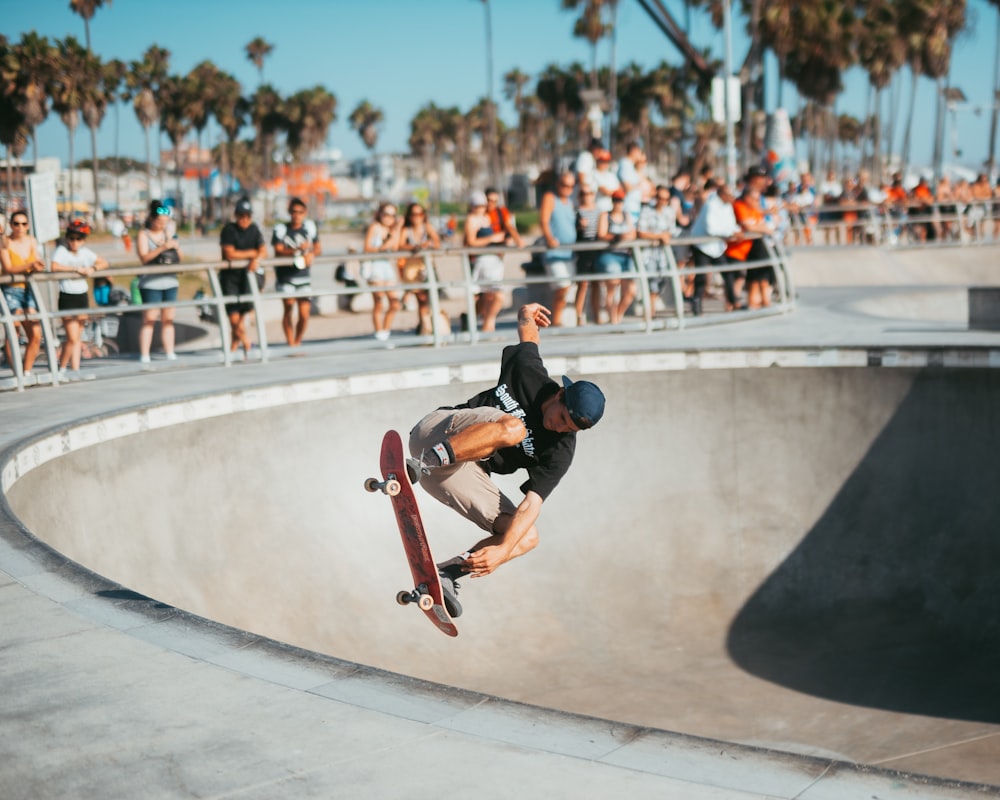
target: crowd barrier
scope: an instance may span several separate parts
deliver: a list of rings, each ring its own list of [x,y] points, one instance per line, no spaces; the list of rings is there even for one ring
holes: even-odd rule
[[[235,301],[252,302],[261,361],[268,361],[270,351],[263,304],[290,298],[356,295],[364,293],[426,290],[433,320],[441,314],[442,292],[451,298],[463,297],[465,330],[445,332],[434,325],[430,334],[395,338],[392,346],[441,346],[452,341],[478,342],[484,335],[477,327],[476,298],[479,288],[473,278],[473,265],[476,255],[521,255],[527,262],[524,276],[492,282],[514,295],[514,302],[535,300],[545,303],[554,278],[532,274],[530,256],[547,252],[543,245],[518,248],[477,248],[451,247],[422,251],[426,280],[373,287],[362,284],[324,288],[314,285],[296,292],[261,291],[254,280],[248,280],[249,294],[241,297],[223,295],[218,272],[229,265],[222,261],[160,266],[122,266],[96,272],[90,278],[194,272],[207,276],[211,294],[167,303],[148,303],[123,306],[92,306],[85,310],[62,312],[55,310],[56,282],[67,277],[67,273],[36,273],[26,278],[40,309],[26,318],[41,321],[49,378],[31,382],[58,386],[63,380],[57,366],[57,322],[65,316],[86,316],[93,321],[110,315],[138,313],[148,309],[171,308],[213,309],[211,315],[219,324],[223,365],[230,366],[233,356],[225,304]],[[559,280],[594,284],[609,280],[638,281],[634,313],[619,324],[590,324],[550,329],[562,336],[606,331],[648,333],[668,329],[682,330],[692,322],[683,302],[682,282],[686,276],[745,270],[749,267],[771,265],[774,273],[774,297],[771,306],[739,313],[739,319],[788,312],[793,306],[794,293],[787,252],[781,244],[765,239],[768,259],[701,268],[678,265],[676,251],[711,239],[679,238],[665,249],[665,268],[654,271],[647,270],[645,252],[652,247],[651,243],[636,241],[615,245],[616,250],[630,250],[633,272],[616,275],[591,274],[570,276]],[[10,345],[16,388],[22,391],[28,383],[21,370],[22,354],[16,322],[26,317],[13,315],[0,292],[0,324]],[[313,265],[314,273],[325,265],[332,268],[348,261],[358,265],[369,260],[414,257],[410,252],[368,254],[340,252],[317,258]],[[660,293],[666,310],[660,314],[652,305],[649,280],[666,280],[672,291]],[[441,279],[434,262],[458,257],[461,275]],[[607,250],[605,242],[560,246],[561,251]],[[698,318],[698,324],[735,320],[735,314],[706,314]],[[268,272],[274,267],[292,263],[287,259],[267,259]],[[0,276],[0,285],[14,281],[14,276]],[[102,326],[89,325],[101,335]]]

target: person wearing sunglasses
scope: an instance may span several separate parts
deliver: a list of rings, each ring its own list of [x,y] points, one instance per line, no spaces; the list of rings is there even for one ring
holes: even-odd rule
[[[539,222],[545,243],[549,249],[544,256],[547,274],[556,279],[552,285],[552,311],[551,324],[561,327],[568,294],[573,284],[571,278],[574,272],[574,253],[570,250],[559,249],[559,245],[575,244],[577,238],[576,213],[574,198],[576,179],[572,171],[566,171],[559,176],[555,190],[546,192],[541,201]]]
[[[231,338],[230,348],[234,353],[242,346],[244,360],[249,359],[251,351],[251,340],[246,328],[245,317],[253,309],[252,294],[249,281],[256,280],[262,289],[264,276],[262,264],[267,254],[265,241],[262,232],[253,220],[252,206],[248,198],[242,197],[235,205],[234,220],[227,223],[220,232],[220,243],[223,260],[227,261],[229,266],[219,271],[219,283],[224,295],[237,297],[237,301],[227,303],[225,307],[230,324]]]
[[[24,278],[34,273],[45,270],[45,263],[39,258],[37,241],[29,232],[29,219],[26,210],[16,210],[10,216],[10,233],[0,251],[0,264],[3,274],[19,276],[22,280],[3,285],[3,293],[11,313],[21,317],[38,311],[38,305],[30,287]],[[42,335],[41,321],[25,319],[18,321],[27,339],[22,361],[23,376],[31,378],[33,366],[40,350]],[[5,345],[8,364],[14,363],[9,340]]]
[[[73,273],[75,277],[68,277],[59,281],[58,311],[69,312],[84,310],[89,307],[87,278],[98,270],[107,269],[108,263],[83,244],[91,231],[90,225],[81,220],[74,220],[66,227],[65,244],[60,244],[53,254],[51,267],[53,272]],[[59,351],[59,370],[69,380],[79,380],[82,347],[81,334],[87,319],[86,314],[71,314],[62,317],[66,337]],[[67,364],[72,371],[65,375]]]

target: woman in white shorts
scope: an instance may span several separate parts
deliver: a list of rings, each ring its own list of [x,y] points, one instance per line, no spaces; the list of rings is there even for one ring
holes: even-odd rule
[[[488,332],[495,330],[496,319],[503,306],[504,300],[503,290],[504,266],[502,258],[492,254],[485,254],[472,257],[472,280],[477,285],[476,310],[481,331]],[[496,232],[487,213],[487,200],[485,192],[477,191],[470,196],[470,211],[465,221],[464,230],[464,243],[466,247],[502,246],[508,235],[503,231]]]
[[[364,247],[365,253],[393,252],[398,250],[399,227],[397,223],[397,211],[394,204],[385,202],[379,206],[374,219],[367,229]],[[401,303],[398,293],[377,290],[373,291],[373,321],[375,338],[381,341],[387,340],[390,335],[392,320],[401,307]],[[386,259],[374,259],[362,263],[362,274],[370,286],[377,287],[398,284],[401,280],[398,268],[393,261]]]

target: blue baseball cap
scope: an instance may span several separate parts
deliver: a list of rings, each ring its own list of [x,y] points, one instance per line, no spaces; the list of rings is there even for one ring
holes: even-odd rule
[[[562,376],[562,381],[564,389],[565,404],[574,423],[581,429],[589,429],[600,420],[604,412],[605,406],[605,397],[603,393],[594,383],[587,381],[573,381],[566,376]]]

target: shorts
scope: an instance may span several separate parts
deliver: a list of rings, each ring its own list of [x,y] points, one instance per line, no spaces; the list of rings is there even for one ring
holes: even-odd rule
[[[607,275],[615,275],[634,271],[634,266],[630,254],[614,252],[606,252],[601,254],[598,260],[598,272]]]
[[[499,282],[504,280],[504,263],[500,257],[493,255],[481,255],[476,258],[472,270],[472,281],[478,285],[478,292],[499,292],[504,289]]]
[[[389,284],[396,283],[400,280],[398,271],[392,262],[382,259],[365,262],[362,265],[362,272],[366,280],[370,283],[382,283]]]
[[[581,251],[576,254],[576,275],[585,275],[596,274],[597,270],[596,266],[599,253],[599,251],[593,250],[588,251]]]
[[[89,308],[89,299],[87,294],[75,294],[60,292],[58,299],[58,310],[62,311],[79,310],[84,310]]]
[[[309,269],[300,270],[294,267],[280,266],[275,266],[275,291],[280,292],[294,292],[311,288],[311,275]]]
[[[572,280],[566,280],[574,275],[574,257],[554,256],[550,254],[545,254],[545,263],[546,271],[549,276],[557,279],[552,284],[553,287],[559,289],[566,289],[572,286]]]
[[[3,287],[3,293],[9,308],[12,313],[19,311],[37,311],[38,307],[37,302],[29,286],[7,286]]]
[[[141,298],[143,303],[159,303],[172,302],[176,301],[178,293],[178,288],[174,287],[169,289],[159,289],[145,288],[140,286],[139,289]]]
[[[502,514],[514,514],[516,505],[501,492],[478,462],[465,462],[435,469],[420,478],[420,486],[431,496],[451,508],[486,532],[493,534],[495,521]],[[410,431],[409,448],[412,457],[419,458],[425,452],[448,437],[474,424],[497,421],[507,414],[496,408],[482,407],[470,409],[441,408],[427,415]]]
[[[223,269],[218,274],[221,288],[223,295],[241,297],[250,295],[250,288],[248,282],[249,272],[245,269]],[[225,305],[227,313],[237,313],[244,314],[253,309],[253,303],[240,300],[236,302],[230,302]]]

